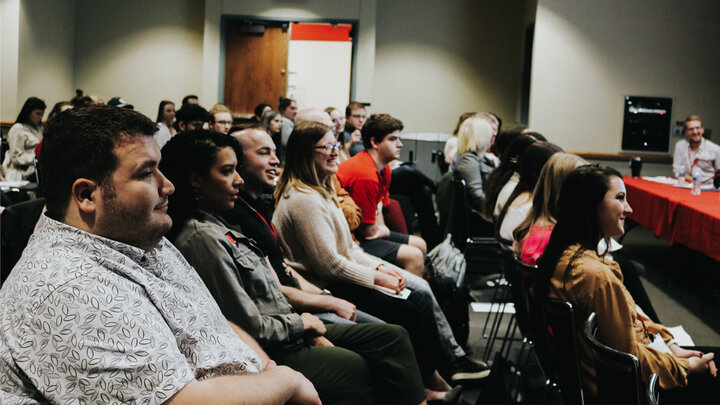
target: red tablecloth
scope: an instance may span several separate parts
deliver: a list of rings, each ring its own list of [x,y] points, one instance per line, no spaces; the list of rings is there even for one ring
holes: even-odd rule
[[[716,260],[720,260],[720,191],[704,191],[698,196],[692,195],[689,189],[678,188],[668,185],[625,176],[624,180],[627,191],[627,199],[634,212],[629,216],[635,221],[649,229],[658,236],[667,240],[671,243],[678,243],[703,253]]]

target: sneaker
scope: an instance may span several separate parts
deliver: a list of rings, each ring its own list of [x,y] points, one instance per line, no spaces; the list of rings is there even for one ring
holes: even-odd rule
[[[482,379],[487,377],[490,373],[490,369],[486,363],[479,361],[477,362],[469,359],[466,355],[455,360],[452,365],[450,375],[453,381],[465,380]]]

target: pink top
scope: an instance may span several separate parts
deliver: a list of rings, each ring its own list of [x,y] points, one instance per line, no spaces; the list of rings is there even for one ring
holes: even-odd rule
[[[533,225],[526,236],[521,243],[520,249],[521,247],[520,258],[525,264],[536,265],[538,260],[543,253],[549,241],[554,225]]]

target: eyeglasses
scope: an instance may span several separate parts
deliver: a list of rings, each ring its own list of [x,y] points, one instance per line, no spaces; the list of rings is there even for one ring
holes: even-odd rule
[[[325,145],[317,146],[313,149],[319,149],[317,150],[323,149],[327,153],[332,153],[333,150],[339,150],[341,147],[340,141],[335,143],[330,143]]]

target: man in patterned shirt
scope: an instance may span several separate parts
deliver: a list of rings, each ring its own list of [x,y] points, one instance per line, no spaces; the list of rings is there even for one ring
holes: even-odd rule
[[[57,115],[47,126],[42,156],[41,183],[47,203],[47,219],[31,238],[21,258],[0,291],[0,403],[194,403],[205,401],[228,403],[320,403],[314,387],[301,374],[272,362],[253,339],[236,326],[228,323],[194,270],[163,236],[172,224],[167,214],[167,198],[175,189],[157,168],[161,155],[152,137],[156,126],[139,112],[107,106],[94,106]]]

